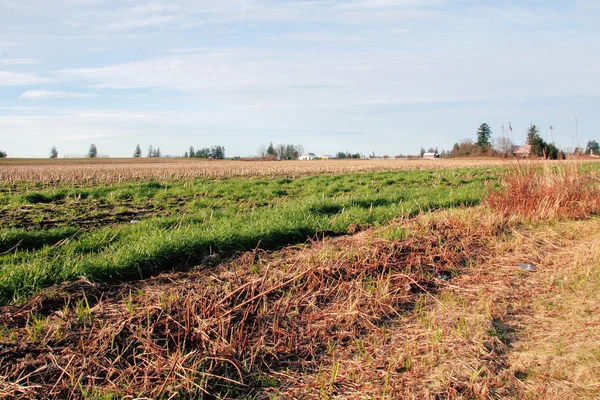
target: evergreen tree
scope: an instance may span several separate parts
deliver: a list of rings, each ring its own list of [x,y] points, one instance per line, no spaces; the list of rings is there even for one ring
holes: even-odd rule
[[[142,156],[142,152],[141,148],[139,144],[137,144],[137,145],[134,152],[133,157],[138,158]]]
[[[91,145],[88,151],[88,157],[91,158],[96,158],[98,153],[97,150],[97,148],[95,144],[91,144]]]
[[[148,157],[153,157],[154,155],[154,150],[152,145],[151,144],[148,148],[147,158]]]
[[[277,156],[277,152],[271,141],[267,149],[267,155]]]
[[[482,149],[480,150],[484,151],[488,149],[490,145],[490,141],[492,136],[492,132],[490,126],[486,123],[482,123],[478,129],[477,134],[477,145]]]
[[[54,158],[58,158],[58,152],[56,147],[54,146],[53,146],[50,151],[50,152],[49,158],[56,159]]]
[[[536,125],[532,124],[529,129],[527,133],[527,138],[526,143],[532,146],[531,148],[531,152],[536,155],[540,157],[546,156],[545,152],[546,148],[546,144],[539,134],[539,131]]]
[[[189,151],[189,157],[192,158],[196,157],[195,150],[194,152],[194,147],[192,146],[190,146]]]

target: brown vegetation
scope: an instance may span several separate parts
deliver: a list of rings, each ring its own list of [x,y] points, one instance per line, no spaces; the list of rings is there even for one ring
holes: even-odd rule
[[[488,206],[506,216],[515,216],[535,221],[562,218],[583,218],[600,210],[600,175],[597,171],[582,173],[580,163],[576,162],[563,163],[560,167],[547,164],[539,165],[528,163],[511,165],[501,181],[504,190],[491,194],[487,200]]]

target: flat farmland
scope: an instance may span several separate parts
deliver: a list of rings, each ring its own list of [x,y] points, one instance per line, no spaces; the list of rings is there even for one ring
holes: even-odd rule
[[[600,382],[598,347],[599,264],[600,163],[521,161],[486,159],[418,160],[346,160],[294,162],[166,160],[0,160],[0,398],[121,398],[282,399],[445,398],[596,398]]]
[[[505,160],[494,158],[465,159],[405,160],[401,159],[347,160],[285,161],[280,162],[250,161],[227,161],[192,159],[171,159],[142,158],[138,159],[56,159],[52,160],[0,159],[0,178],[3,185],[16,184],[20,182],[27,182],[35,184],[53,184],[61,182],[69,184],[110,183],[151,180],[164,181],[195,178],[258,177],[278,176],[295,177],[318,174],[336,174],[391,171],[423,170],[502,166],[507,164]]]
[[[455,165],[466,166],[498,161],[453,162],[363,161],[268,162],[200,162],[186,161],[132,162],[105,160],[82,161],[60,160],[56,165],[48,161],[2,167],[3,180],[0,189],[0,263],[0,302],[7,303],[28,297],[47,285],[84,278],[92,281],[117,282],[148,277],[165,270],[184,270],[202,262],[212,255],[230,255],[255,248],[270,249],[302,242],[318,236],[337,236],[429,210],[476,205],[489,187],[494,186],[501,168],[496,167],[451,169]]]

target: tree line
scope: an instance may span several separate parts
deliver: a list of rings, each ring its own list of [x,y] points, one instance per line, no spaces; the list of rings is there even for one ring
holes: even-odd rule
[[[448,151],[444,150],[440,153],[437,148],[430,147],[427,151],[422,146],[420,152],[421,158],[427,152],[443,157],[479,156],[498,155],[513,155],[517,146],[507,137],[498,137],[492,145],[492,132],[490,126],[485,122],[478,127],[475,143],[470,139],[465,139],[454,144],[452,150]],[[554,143],[548,143],[540,136],[538,127],[532,123],[527,132],[526,145],[531,145],[531,155],[548,159],[562,159],[566,158],[565,152],[558,149]],[[303,145],[279,144],[275,146],[272,142],[267,146],[262,146],[259,150],[259,156],[264,159],[297,160],[304,152]],[[225,159],[225,147],[217,145],[209,148],[203,148],[196,150],[192,145],[183,157],[188,158],[202,158]],[[595,140],[589,140],[584,148],[577,148],[574,154],[600,155],[600,144]],[[357,159],[361,158],[361,153],[336,152],[336,158],[340,159],[353,158]],[[147,152],[146,157],[155,157],[160,158],[162,154],[160,148],[150,145]],[[88,158],[98,158],[98,150],[96,144],[91,144],[87,154]],[[141,148],[138,143],[133,154],[134,158],[143,157]],[[58,158],[58,149],[53,145],[50,151],[49,158]],[[0,149],[0,158],[7,158],[7,152]]]
[[[277,159],[282,160],[296,160],[304,153],[304,149],[302,145],[282,144],[274,145],[272,141],[268,146],[261,146],[258,151],[258,154],[260,158],[273,160]]]
[[[345,152],[339,152],[336,154],[336,158],[341,159],[358,159],[362,158],[360,153],[351,153],[347,151]]]
[[[219,160],[225,159],[225,147],[218,145],[217,146],[213,146],[209,148],[203,148],[196,150],[191,145],[188,151],[184,153],[184,158],[204,158],[221,159]]]
[[[505,156],[514,155],[518,148],[508,137],[499,137],[492,144],[492,131],[490,127],[487,123],[482,123],[479,127],[476,133],[476,142],[468,138],[454,144],[452,150],[448,151],[442,151],[440,157],[484,156],[503,155]],[[549,159],[562,159],[566,158],[565,152],[560,150],[554,143],[548,143],[541,137],[539,128],[533,123],[527,131],[527,138],[525,144],[531,146],[529,155]],[[597,142],[593,140],[588,142],[585,153],[590,154],[596,154],[600,153],[600,149]],[[421,150],[421,157],[424,153],[423,147]],[[428,150],[433,153],[433,148]],[[434,153],[438,154],[436,148]],[[576,150],[576,153],[581,152]]]

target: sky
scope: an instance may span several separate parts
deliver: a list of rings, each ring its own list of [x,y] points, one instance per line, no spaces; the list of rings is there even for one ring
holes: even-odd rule
[[[567,149],[600,138],[600,51],[600,0],[173,0],[167,1],[115,0],[0,0],[0,148],[11,157],[47,157],[53,145],[61,156],[85,154],[93,142],[101,155],[131,157],[137,143],[145,151],[150,145],[161,148],[162,154],[181,155],[190,147],[225,146],[227,156],[253,156],[268,142],[303,145],[306,151],[324,154],[346,151],[380,155],[415,154],[422,148],[451,149],[454,142],[475,138],[478,125],[488,122],[496,138],[504,135],[521,144],[531,123],[538,125],[543,138]]]

